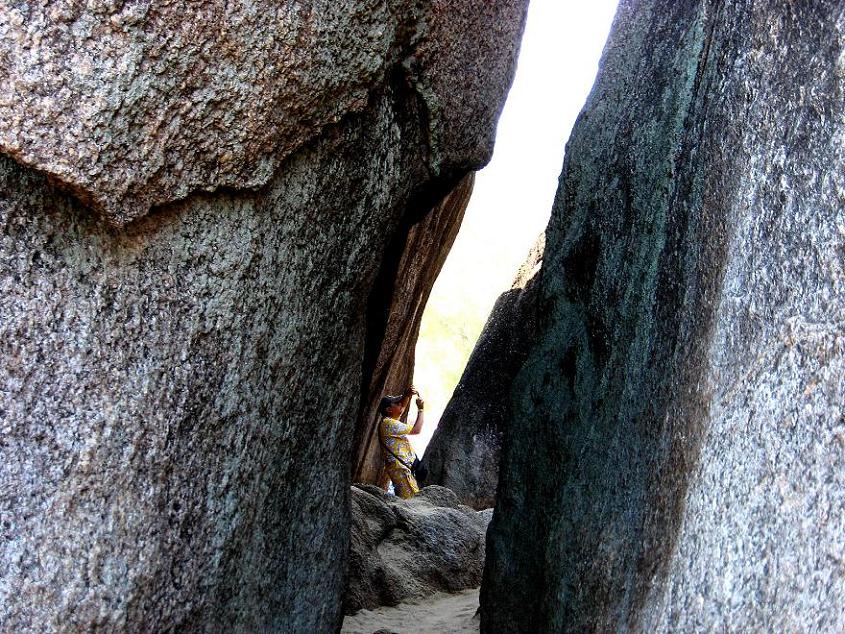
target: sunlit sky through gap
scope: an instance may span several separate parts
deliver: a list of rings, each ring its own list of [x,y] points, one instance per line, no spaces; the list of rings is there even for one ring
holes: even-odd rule
[[[432,292],[424,315],[416,353],[415,384],[426,401],[426,424],[422,433],[411,439],[415,449],[421,456],[464,368],[466,361],[497,297],[510,287],[519,267],[548,222],[562,164],[565,142],[592,86],[616,6],[617,0],[531,0],[516,76],[498,126],[495,150],[491,163],[477,175],[475,187],[460,233]]]

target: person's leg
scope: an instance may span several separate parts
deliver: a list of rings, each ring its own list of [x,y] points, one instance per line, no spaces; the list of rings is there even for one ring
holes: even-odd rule
[[[403,499],[408,499],[413,497],[420,490],[418,484],[408,468],[399,465],[390,465],[388,468],[389,475],[394,484],[396,495]]]
[[[406,475],[405,475],[408,488],[410,489],[411,493],[408,497],[412,497],[421,491],[418,483],[416,479],[413,474],[409,470],[405,470]]]

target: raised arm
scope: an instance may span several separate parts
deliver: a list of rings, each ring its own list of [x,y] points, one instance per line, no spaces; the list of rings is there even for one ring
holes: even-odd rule
[[[410,386],[404,391],[402,401],[400,402],[403,412],[407,409],[410,403],[411,397],[418,394],[418,393],[414,386]]]
[[[412,436],[420,433],[422,429],[424,422],[424,400],[418,397],[416,400],[416,404],[418,409],[418,414],[414,426],[410,432],[409,432]]]

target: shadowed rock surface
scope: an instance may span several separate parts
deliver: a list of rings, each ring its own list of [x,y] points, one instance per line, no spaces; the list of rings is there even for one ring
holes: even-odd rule
[[[455,240],[472,192],[474,173],[470,173],[423,219],[406,233],[397,233],[398,238],[405,238],[404,245],[389,244],[381,274],[375,283],[373,291],[374,300],[369,303],[367,344],[364,357],[364,374],[371,377],[361,402],[361,412],[356,427],[353,445],[355,449],[353,482],[378,484],[384,463],[377,432],[379,401],[384,394],[401,394],[413,379],[416,345],[423,313],[434,283]]]
[[[529,351],[535,337],[538,275],[543,256],[544,236],[541,236],[522,265],[510,290],[499,297],[472,353],[459,383],[440,420],[423,458],[423,463],[428,470],[427,483],[441,485],[453,490],[463,503],[477,509],[494,507],[503,427],[510,418],[510,388]]]
[[[383,249],[413,192],[412,181],[425,178],[420,146],[394,150],[396,114],[413,106],[385,94],[373,112],[297,156],[262,193],[201,196],[160,211],[118,232],[109,229],[73,200],[53,189],[44,179],[0,157],[0,209],[5,251],[0,300],[3,398],[2,460],[2,623],[12,631],[76,629],[145,630],[145,625],[192,630],[226,622],[245,630],[328,631],[338,618],[345,545],[350,423],[341,413],[357,411],[359,390],[337,391],[337,385],[360,385],[366,299],[377,270],[373,255]],[[375,150],[365,162],[359,156],[362,144]]]
[[[505,0],[474,10],[474,3],[427,3],[423,9],[452,15],[428,15],[378,3],[304,7],[287,21],[278,8],[252,3],[256,15],[230,17],[219,2],[200,2],[191,21],[169,3],[81,5],[19,3],[0,8],[3,30],[0,83],[0,322],[0,629],[7,631],[220,631],[335,632],[339,624],[348,539],[348,502],[355,416],[369,378],[363,370],[369,303],[390,303],[373,290],[385,267],[396,267],[383,256],[467,174],[489,158],[495,120],[511,77],[525,3]],[[439,93],[447,74],[458,58],[473,77]],[[363,59],[383,41],[393,42],[372,69]]]
[[[841,2],[686,2],[622,1],[595,87],[571,137],[550,225],[540,285],[539,335],[513,387],[514,416],[506,428],[497,504],[489,533],[482,601],[483,632],[543,632],[842,631],[845,627],[845,418],[845,91],[845,5]]]
[[[388,494],[371,485],[352,486],[351,503],[351,540],[348,581],[343,610],[348,614],[429,596],[439,592],[455,592],[480,586],[484,559],[485,532],[492,514],[490,510],[479,512],[460,504],[453,491],[437,486],[424,487],[418,495],[407,501]]]

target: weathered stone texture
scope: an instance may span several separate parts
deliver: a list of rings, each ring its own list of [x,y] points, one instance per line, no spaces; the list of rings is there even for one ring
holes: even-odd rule
[[[367,378],[363,369],[368,307],[387,249],[489,152],[488,116],[461,128],[467,145],[486,152],[433,160],[431,125],[453,126],[446,113],[434,121],[406,63],[425,39],[425,19],[383,3],[247,6],[239,18],[210,2],[198,3],[187,20],[182,6],[164,2],[73,6],[54,2],[8,4],[0,9],[0,114],[0,178],[0,631],[235,631],[334,632],[339,625],[348,535],[348,492],[353,430]],[[478,100],[506,92],[522,19],[507,27],[495,61],[475,58],[470,67],[482,77]],[[525,3],[503,0],[492,10],[503,18]],[[415,35],[396,34],[398,16]],[[409,43],[402,53],[381,53],[400,42]],[[500,102],[477,106],[496,114]],[[504,33],[496,23],[488,35]]]
[[[411,500],[403,500],[387,494],[370,484],[352,488],[351,503],[351,539],[348,581],[344,604],[346,614],[421,598],[440,592],[455,592],[480,586],[484,561],[485,532],[491,517],[491,511],[479,512],[460,504],[454,493],[440,486],[427,486]]]
[[[845,3],[832,1],[786,2],[641,0],[622,2],[595,87],[571,137],[551,224],[541,279],[539,336],[513,388],[514,416],[506,428],[496,510],[490,530],[482,598],[483,632],[640,631],[840,631],[845,629],[845,523],[845,176]]]
[[[524,362],[536,335],[537,290],[545,238],[541,236],[522,265],[510,290],[499,297],[478,340],[459,383],[440,420],[423,458],[423,463],[428,470],[427,483],[441,485],[454,491],[463,503],[477,509],[494,507],[495,502],[503,427],[510,418],[510,389],[516,375]]]
[[[361,112],[386,75],[401,67],[409,85],[425,102],[429,162],[436,173],[456,164],[465,171],[489,161],[495,124],[511,78],[525,7],[524,0],[499,0],[489,3],[401,0],[274,2],[227,3],[222,0],[192,2],[188,20],[184,4],[165,0],[143,0],[129,3],[12,2],[0,9],[0,150],[56,179],[119,225],[143,215],[151,206],[182,198],[194,191],[263,186],[286,156],[350,112]]]
[[[515,0],[500,0],[496,2],[479,2],[447,0],[431,0],[425,4],[425,34],[406,64],[412,75],[414,87],[424,99],[430,120],[429,137],[431,156],[435,169],[440,171],[453,164],[472,166],[489,162],[495,134],[495,125],[504,102],[509,81],[492,81],[488,78],[510,78],[515,70],[514,43],[520,34],[524,18],[525,3]],[[480,59],[485,61],[485,74],[474,73],[470,70]],[[477,133],[486,130],[486,136]]]
[[[356,427],[353,445],[355,451],[353,481],[374,484],[380,481],[384,463],[377,432],[379,401],[384,394],[401,394],[413,380],[415,349],[424,310],[434,283],[455,240],[471,195],[475,172],[471,172],[429,213],[406,232],[398,231],[393,243],[388,246],[381,272],[375,283],[368,305],[368,334],[364,357],[364,374],[370,377],[361,401],[361,410]]]
[[[360,386],[366,298],[382,252],[416,182],[425,177],[421,145],[399,149],[413,138],[413,130],[397,128],[396,107],[386,97],[365,117],[286,164],[281,174],[262,193],[201,196],[159,212],[121,231],[109,230],[73,200],[52,190],[45,180],[3,159],[1,220],[4,255],[0,294],[2,412],[2,625],[7,631],[172,628],[237,627],[244,630],[329,631],[338,618],[346,526],[345,502],[351,429],[348,416],[358,408],[358,389],[338,390],[339,385]],[[363,161],[361,146],[373,149]]]

